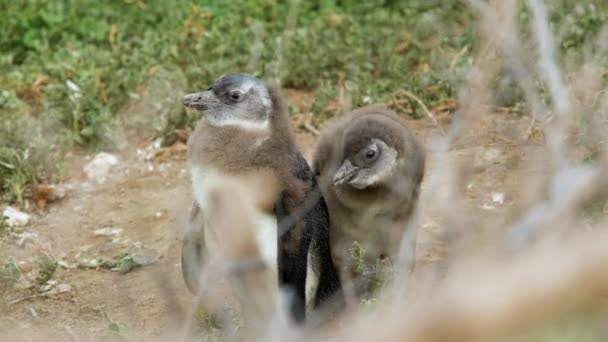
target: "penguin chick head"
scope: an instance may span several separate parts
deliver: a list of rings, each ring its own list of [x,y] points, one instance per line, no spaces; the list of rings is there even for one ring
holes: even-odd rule
[[[333,182],[334,186],[343,186],[348,185],[360,190],[370,187],[380,185],[389,178],[396,163],[398,153],[396,149],[387,145],[382,139],[374,138],[364,141],[355,138],[351,140],[346,137],[344,157],[340,166],[333,177]]]
[[[236,125],[241,127],[258,128],[268,127],[268,118],[272,109],[272,101],[266,84],[261,80],[253,76],[245,74],[234,73],[219,77],[208,90],[184,96],[183,103],[185,107],[201,111],[209,123],[214,126]]]

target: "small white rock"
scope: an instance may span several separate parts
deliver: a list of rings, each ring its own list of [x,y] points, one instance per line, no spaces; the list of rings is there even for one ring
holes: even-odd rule
[[[155,213],[155,217],[157,218],[161,218],[163,216],[163,212],[161,211],[159,211]]]
[[[71,80],[68,79],[66,82],[67,87],[73,92],[76,93],[80,93],[81,91],[80,87],[75,83]]]
[[[89,179],[95,180],[99,183],[104,183],[106,180],[109,172],[114,166],[118,164],[118,159],[115,155],[103,152],[96,155],[95,158],[84,167],[84,171]]]
[[[54,287],[56,286],[57,282],[54,280],[48,280],[46,284],[41,287],[40,289],[42,292],[46,292],[50,290]]]
[[[78,266],[69,263],[64,260],[58,260],[58,266],[59,266],[65,269],[74,269]]]
[[[99,263],[97,259],[82,259],[80,262],[80,264],[86,267],[94,268],[99,266]]]
[[[123,230],[122,228],[104,227],[106,228],[101,228],[94,231],[94,235],[97,236],[118,236]]]
[[[30,242],[37,243],[38,241],[38,235],[35,233],[24,231],[25,232],[18,233],[14,233],[10,236],[12,236],[17,239],[16,244],[18,247],[22,247],[25,243],[29,241]]]
[[[7,206],[3,212],[2,216],[6,217],[9,227],[19,227],[26,226],[29,222],[30,216],[26,213],[22,212],[15,208]]]
[[[162,143],[162,139],[160,138],[156,139],[153,143],[152,146],[154,149],[158,149],[160,148]]]
[[[62,283],[57,286],[59,293],[63,293],[70,292],[71,290],[71,285]]]
[[[155,140],[152,144],[148,146],[144,149],[139,149],[136,151],[138,159],[140,160],[147,161],[154,159],[157,150],[161,148],[162,138],[161,140],[160,138]]]
[[[502,204],[504,203],[505,195],[504,193],[495,192],[491,194],[493,203]]]
[[[30,314],[34,319],[38,319],[39,317],[37,313],[34,308],[30,307],[29,306],[29,310],[28,308]]]

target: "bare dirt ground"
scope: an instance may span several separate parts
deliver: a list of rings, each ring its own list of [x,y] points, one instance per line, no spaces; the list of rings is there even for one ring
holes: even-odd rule
[[[7,237],[5,255],[27,265],[43,251],[68,264],[96,258],[115,259],[123,253],[142,253],[155,262],[124,274],[105,268],[74,268],[58,267],[53,279],[58,285],[70,285],[65,292],[55,290],[44,296],[34,296],[41,291],[18,289],[11,291],[6,299],[8,306],[0,314],[0,331],[16,331],[14,337],[7,333],[0,334],[0,340],[34,340],[38,338],[63,340],[88,339],[96,340],[110,335],[109,323],[123,323],[134,340],[150,340],[160,338],[185,319],[184,314],[190,307],[193,298],[184,285],[180,267],[180,234],[191,200],[189,177],[185,167],[185,153],[181,152],[164,159],[143,160],[136,152],[135,144],[117,153],[120,159],[105,183],[95,184],[79,173],[67,181],[73,188],[63,200],[52,203],[44,210],[31,210],[32,220],[22,231],[37,233],[37,239],[18,246],[13,238]],[[517,205],[521,177],[531,171],[524,167],[525,161],[541,149],[538,134],[528,135],[530,118],[501,113],[488,115],[449,153],[458,161],[474,166],[474,171],[466,185],[467,204],[474,218],[504,221],[507,213]],[[426,177],[423,185],[417,254],[417,269],[422,269],[443,257],[442,222],[435,217],[427,204],[428,179],[439,170],[435,161],[443,155],[429,151]],[[287,91],[289,97],[300,113],[294,115],[293,127],[305,156],[309,159],[317,137],[303,126],[308,118],[306,104],[311,102],[310,94]],[[411,128],[428,148],[440,131],[426,118],[416,120],[408,118]],[[94,230],[106,227],[123,228],[118,236],[94,236]],[[75,156],[69,162],[80,170],[89,160],[82,156]],[[447,128],[450,115],[439,115],[439,122]]]

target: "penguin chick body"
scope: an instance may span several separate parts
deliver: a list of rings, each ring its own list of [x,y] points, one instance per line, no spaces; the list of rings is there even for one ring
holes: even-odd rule
[[[390,110],[375,106],[367,106],[354,111],[328,124],[322,132],[313,157],[313,168],[330,211],[332,252],[343,282],[355,276],[349,264],[353,245],[356,241],[365,252],[364,261],[368,269],[372,269],[378,259],[388,258],[394,261],[398,254],[406,229],[414,229],[408,232],[411,237],[403,248],[408,248],[411,256],[415,254],[416,227],[408,227],[408,221],[416,205],[419,195],[420,185],[424,176],[425,152],[407,127],[403,119]],[[410,272],[413,268],[413,257],[407,266]],[[357,295],[366,289],[356,289]],[[356,287],[361,287],[354,278]]]
[[[315,199],[316,178],[298,150],[288,124],[287,111],[278,90],[253,76],[242,74],[230,74],[220,78],[206,91],[184,96],[184,106],[202,111],[203,115],[188,143],[188,160],[197,210],[200,223],[192,226],[183,241],[182,266],[185,280],[191,291],[195,292],[198,287],[197,278],[206,252],[204,230],[199,226],[208,224],[204,218],[209,207],[210,191],[222,178],[228,177],[242,189],[247,201],[255,208],[255,234],[266,262],[276,270],[279,286],[292,294],[289,311],[296,322],[305,320],[307,303],[314,309],[335,295],[339,296],[341,286],[331,255],[329,240],[329,218],[326,204],[321,194]]]

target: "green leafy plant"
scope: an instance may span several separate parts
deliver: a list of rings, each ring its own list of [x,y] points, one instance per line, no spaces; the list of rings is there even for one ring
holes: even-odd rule
[[[374,295],[377,291],[381,289],[392,280],[394,271],[392,263],[389,258],[382,259],[378,258],[375,262],[371,263],[366,257],[367,252],[365,250],[359,243],[355,241],[349,250],[349,264],[351,268],[351,272],[358,277],[358,281],[365,283],[365,289],[368,297]]]
[[[0,266],[0,309],[6,306],[4,302],[4,297],[6,292],[12,288],[18,282],[20,277],[22,273],[20,267],[12,260],[7,263]]]
[[[108,327],[108,328],[112,334],[113,335],[123,340],[128,341],[130,340],[130,334],[129,329],[127,324],[118,322],[111,322]]]
[[[21,270],[17,264],[13,261],[12,261],[0,266],[0,283],[5,284],[11,285],[18,281],[21,275]]]
[[[41,286],[45,284],[50,280],[51,280],[57,268],[58,264],[56,260],[47,254],[43,254],[35,260],[39,267],[39,270],[34,282],[36,285]]]
[[[5,216],[1,215],[0,216],[0,238],[2,238],[6,236],[9,232],[9,228],[10,228],[8,224],[8,220]]]

